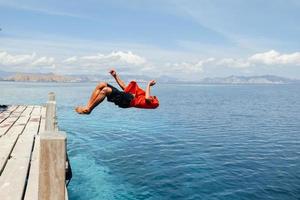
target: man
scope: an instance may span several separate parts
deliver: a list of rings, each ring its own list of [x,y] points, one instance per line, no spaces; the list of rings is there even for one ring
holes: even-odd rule
[[[156,96],[150,96],[150,88],[156,84],[156,80],[152,80],[148,83],[145,91],[140,88],[135,81],[131,81],[127,87],[117,74],[115,70],[110,70],[110,73],[114,78],[123,91],[121,91],[106,82],[102,82],[97,85],[90,98],[86,106],[80,106],[75,109],[77,113],[82,114],[90,114],[94,108],[100,104],[106,97],[109,102],[112,102],[122,108],[126,108],[133,107],[139,108],[154,109],[159,106],[159,102]]]

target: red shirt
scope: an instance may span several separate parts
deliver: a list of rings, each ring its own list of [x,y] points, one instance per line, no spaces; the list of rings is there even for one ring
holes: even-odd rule
[[[146,94],[144,90],[139,87],[135,81],[131,81],[128,86],[124,89],[124,92],[133,94],[134,95],[134,99],[130,102],[130,107],[144,108],[149,109],[154,109],[158,107],[159,106],[159,102],[156,96],[150,96],[150,101],[146,101],[145,94]]]

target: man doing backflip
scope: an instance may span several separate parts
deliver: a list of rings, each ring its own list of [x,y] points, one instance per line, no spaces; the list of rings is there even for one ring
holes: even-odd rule
[[[106,82],[102,82],[97,85],[92,94],[86,106],[79,106],[75,109],[77,113],[82,114],[90,114],[95,107],[98,106],[107,96],[107,101],[112,102],[122,108],[126,108],[133,107],[139,108],[154,109],[159,106],[159,102],[156,96],[150,96],[150,88],[157,83],[155,80],[152,80],[148,83],[145,91],[140,88],[135,81],[131,81],[127,86],[120,78],[117,74],[115,70],[110,70],[110,73],[114,78],[123,91],[121,91]]]

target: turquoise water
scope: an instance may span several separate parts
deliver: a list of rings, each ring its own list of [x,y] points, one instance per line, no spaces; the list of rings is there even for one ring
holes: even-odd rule
[[[160,98],[161,106],[156,110],[121,109],[106,101],[89,116],[77,116],[73,111],[74,106],[85,102],[94,86],[93,84],[17,83],[10,83],[0,82],[0,104],[41,104],[46,102],[48,91],[54,91],[57,95],[60,128],[68,133],[68,149],[73,169],[74,177],[68,188],[70,199],[97,200],[101,199],[114,200],[131,200],[138,199],[161,200],[236,199],[270,199],[287,200],[300,199],[300,85],[250,85],[230,86],[176,85],[157,85],[154,89],[154,93]]]

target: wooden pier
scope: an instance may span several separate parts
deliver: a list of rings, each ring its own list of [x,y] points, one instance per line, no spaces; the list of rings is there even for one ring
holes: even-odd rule
[[[49,99],[46,106],[28,105],[23,105],[9,106],[3,110],[0,110],[0,200],[61,200],[68,199],[66,187],[66,135],[58,130],[56,118],[56,105],[54,93],[49,93]]]

